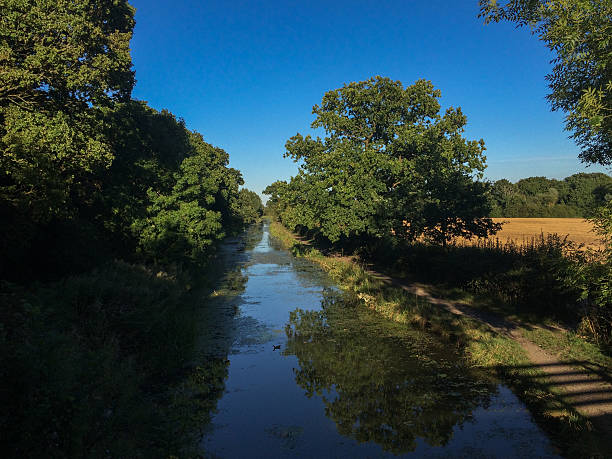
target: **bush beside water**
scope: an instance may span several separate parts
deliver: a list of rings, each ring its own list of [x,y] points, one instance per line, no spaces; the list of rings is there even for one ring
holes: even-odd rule
[[[430,246],[415,244],[402,250],[402,255],[396,263],[406,271],[429,281],[442,282],[489,298],[491,303],[497,302],[511,307],[518,313],[526,314],[541,319],[548,318],[560,321],[578,329],[580,333],[606,348],[612,344],[612,307],[605,296],[606,283],[609,287],[612,264],[603,251],[586,251],[569,240],[553,234],[533,238],[525,244],[506,243],[502,244],[497,241],[483,241],[473,247],[465,246],[452,246],[445,252]]]
[[[195,368],[191,362],[198,324],[198,308],[202,307],[203,297],[189,287],[185,276],[156,273],[148,268],[117,261],[89,273],[75,276],[50,284],[39,284],[29,288],[3,282],[0,297],[0,362],[3,399],[0,422],[5,445],[10,445],[5,457],[166,457],[183,451],[195,429],[205,424],[222,391],[226,365],[225,360],[211,359]],[[191,425],[176,421],[175,404],[182,406],[183,418],[192,420]]]

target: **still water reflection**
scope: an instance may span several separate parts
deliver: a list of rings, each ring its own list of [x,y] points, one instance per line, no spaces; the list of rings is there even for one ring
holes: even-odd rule
[[[275,247],[264,224],[259,243],[248,252],[242,271],[247,281],[238,303],[240,309],[227,338],[232,340],[226,386],[211,426],[201,445],[207,454],[220,457],[381,457],[412,454],[429,457],[555,457],[549,442],[534,423],[525,408],[509,390],[495,381],[464,366],[451,346],[425,333],[386,321],[348,298],[336,289],[318,268]]]

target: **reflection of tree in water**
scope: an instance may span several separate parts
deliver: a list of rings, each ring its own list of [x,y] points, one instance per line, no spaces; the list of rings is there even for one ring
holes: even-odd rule
[[[210,428],[210,422],[216,411],[218,401],[223,396],[229,365],[228,355],[236,333],[235,315],[240,301],[240,295],[244,293],[249,278],[243,264],[249,259],[245,252],[253,249],[260,241],[263,233],[261,224],[254,224],[238,237],[226,240],[220,248],[218,256],[204,275],[211,279],[217,279],[212,292],[204,303],[200,303],[199,320],[192,325],[198,330],[198,342],[194,344],[192,365],[184,370],[172,386],[167,399],[163,400],[167,424],[164,428],[172,432],[171,437],[175,444],[167,448],[168,451],[178,451],[180,457],[202,457],[199,443],[206,430]]]
[[[417,438],[422,438],[432,446],[444,446],[452,437],[453,427],[471,419],[471,412],[476,406],[487,404],[494,385],[473,379],[462,366],[442,358],[432,359],[431,355],[444,353],[443,344],[430,342],[427,336],[391,323],[385,323],[365,308],[346,305],[338,293],[326,292],[321,311],[305,311],[298,309],[292,313],[286,329],[289,340],[285,353],[297,355],[301,368],[295,370],[296,382],[305,389],[308,396],[320,395],[326,406],[326,415],[334,420],[340,433],[362,442],[374,441],[384,449],[396,454],[415,451]]]
[[[244,237],[244,249],[248,251],[253,250],[261,240],[263,235],[263,222],[257,222],[247,227]]]
[[[186,377],[172,389],[168,403],[167,416],[168,428],[172,430],[174,440],[178,446],[175,450],[180,452],[183,457],[199,457],[198,445],[216,410],[217,404],[225,389],[225,382],[228,372],[229,360],[221,358],[209,357],[188,371]]]

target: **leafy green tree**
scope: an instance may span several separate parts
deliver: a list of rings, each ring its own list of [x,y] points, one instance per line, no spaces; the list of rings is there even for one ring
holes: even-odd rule
[[[589,219],[594,226],[594,230],[600,237],[604,245],[603,250],[595,252],[591,251],[584,252],[580,251],[572,255],[572,263],[567,264],[566,270],[558,270],[557,277],[565,284],[567,289],[573,289],[578,291],[582,300],[580,323],[577,327],[578,331],[604,347],[609,347],[612,343],[612,199],[597,208],[594,213]]]
[[[339,140],[332,149],[321,149],[320,140],[314,141],[309,137],[304,138],[299,135],[288,141],[287,150],[293,154],[295,159],[300,157],[298,151],[313,146],[306,153],[308,159],[300,172],[290,182],[292,199],[283,220],[293,227],[300,226],[318,231],[326,238],[336,243],[342,237],[359,236],[365,234],[378,235],[381,230],[377,221],[378,209],[383,200],[385,186],[376,173],[385,167],[377,162],[382,158],[377,158],[373,151],[360,151],[359,147],[347,140]]]
[[[459,198],[463,202],[454,206],[447,204],[452,199],[444,185],[446,178],[466,184],[481,176],[484,167],[484,141],[467,141],[461,135],[467,120],[460,109],[450,108],[441,116],[438,100],[440,93],[430,82],[423,80],[404,88],[400,82],[380,77],[375,77],[365,81],[351,83],[325,94],[321,104],[312,108],[316,117],[312,128],[323,128],[326,134],[324,139],[297,134],[286,143],[287,155],[300,165],[298,175],[291,180],[284,194],[287,206],[282,217],[284,222],[294,228],[299,226],[314,230],[334,243],[344,238],[382,237],[394,234],[414,237],[428,228],[446,224],[449,219],[454,219],[454,225],[446,225],[444,234],[480,235],[494,230],[486,216],[488,212],[477,202],[469,213],[453,214],[458,208],[467,206],[467,196]],[[447,202],[425,218],[425,205],[430,209],[443,201]],[[484,192],[484,187],[474,186],[471,192]],[[474,215],[480,214],[479,208],[485,212],[474,220]]]
[[[505,179],[501,179],[492,184],[489,196],[491,200],[492,209],[491,214],[492,217],[501,217],[506,216],[507,210],[518,198],[521,194],[516,185]]]
[[[240,216],[243,222],[246,224],[255,222],[257,219],[263,215],[263,205],[261,199],[258,194],[243,187],[238,194],[238,207],[237,212]]]
[[[547,76],[551,93],[547,96],[554,110],[561,110],[567,114],[566,127],[583,150],[580,155],[584,161],[606,165],[612,164],[612,2],[608,0],[480,0],[481,14],[486,22],[507,20],[522,26],[529,26],[555,55],[553,71]]]
[[[559,197],[559,193],[557,189],[551,186],[547,191],[537,194],[536,197],[545,207],[549,207],[553,206],[558,203]]]
[[[199,321],[194,319],[202,304],[188,293],[190,278],[176,264],[207,262],[218,240],[243,226],[239,196],[240,172],[228,167],[228,153],[209,144],[168,111],[159,112],[129,98],[134,82],[129,46],[134,20],[132,7],[124,0],[0,0],[0,220],[3,226],[0,241],[0,390],[7,400],[0,413],[6,457],[39,456],[62,457],[164,457],[196,454],[184,449],[194,440],[222,391],[226,360],[204,362],[189,376]],[[142,265],[131,265],[117,259],[161,263],[152,270]]]
[[[523,179],[519,180],[516,184],[516,186],[523,194],[531,196],[535,196],[542,193],[546,193],[552,186],[554,186],[552,181],[542,176],[536,177],[530,177]]]
[[[134,81],[129,45],[134,24],[134,9],[124,0],[57,0],[3,0],[0,18],[0,152],[0,166],[4,174],[0,180],[0,205],[14,209],[27,208],[29,216],[35,221],[44,221],[58,214],[70,212],[71,191],[81,183],[88,174],[111,165],[114,153],[109,141],[103,134],[103,119],[101,108],[129,98]]]
[[[560,195],[559,190],[559,186],[560,182],[540,176],[541,177],[530,177],[519,180],[516,184],[517,188],[523,194],[524,198],[523,208],[527,210],[533,217],[542,217],[547,216],[548,208],[558,204]]]
[[[81,111],[89,104],[95,106],[103,105],[118,99],[129,99],[134,80],[129,45],[134,24],[134,9],[124,0],[2,0],[2,16],[0,20],[0,47],[2,59],[2,82],[0,95],[3,107],[10,104],[32,109],[62,109],[70,112]]]
[[[519,180],[515,185],[503,178],[492,185],[490,197],[492,208],[492,216],[499,217],[588,217],[592,215],[597,207],[607,202],[612,196],[612,177],[602,173],[578,173],[562,180],[548,179],[544,177],[531,177]]]
[[[584,216],[592,216],[596,208],[606,203],[606,197],[612,190],[612,177],[602,173],[592,173],[592,174],[579,173],[566,178],[564,181],[568,187],[568,194],[566,198],[566,203],[582,209]]]
[[[606,248],[610,260],[612,261],[612,199],[609,199],[606,204],[598,208],[595,215],[589,219],[594,224],[596,233],[602,238],[606,244]],[[609,294],[612,298],[612,289],[609,289]],[[612,280],[612,276],[608,279]]]
[[[288,184],[284,181],[276,181],[269,185],[263,190],[263,194],[270,196],[265,207],[266,214],[278,219],[279,219],[284,212],[289,198],[287,195],[288,191]]]
[[[455,172],[448,174],[443,175],[437,174],[431,176],[427,182],[426,195],[435,198],[426,200],[422,213],[413,216],[412,227],[421,228],[416,233],[422,233],[433,242],[446,246],[448,242],[457,237],[471,238],[475,236],[485,238],[501,229],[502,225],[494,223],[488,216],[490,212],[490,203],[487,195],[490,187],[488,183],[484,182],[474,181],[467,175]]]
[[[54,233],[47,226],[74,218],[82,199],[89,200],[99,185],[92,177],[110,166],[116,153],[105,128],[106,114],[116,102],[128,100],[134,83],[129,44],[134,24],[134,9],[124,0],[0,0],[0,182],[0,218],[7,226],[0,239],[0,251],[4,254],[0,267],[0,272],[5,273],[30,250],[35,242],[39,245],[49,244],[42,235]]]
[[[148,196],[151,203],[147,210],[147,217],[134,222],[133,229],[140,239],[140,245],[144,253],[157,261],[169,262],[183,260],[202,262],[211,254],[215,244],[229,233],[240,228],[241,216],[236,213],[238,205],[238,188],[243,182],[240,174],[236,169],[228,168],[229,158],[226,152],[205,142],[199,133],[189,132],[189,140],[193,151],[181,162],[178,172],[174,173],[175,183],[170,192],[164,193],[149,188]]]
[[[161,194],[169,194],[175,185],[175,176],[183,160],[192,153],[189,134],[183,122],[167,111],[158,112],[139,100],[119,104],[108,114],[105,125],[107,129],[106,135],[112,139],[112,145],[116,155],[110,168],[97,174],[94,180],[95,186],[90,194],[91,205],[81,206],[80,213],[85,214],[103,228],[116,251],[121,257],[129,257],[133,254],[138,243],[138,235],[133,233],[132,225],[136,221],[147,217],[147,208],[151,203],[149,197],[149,190]],[[85,197],[81,202],[88,202]]]

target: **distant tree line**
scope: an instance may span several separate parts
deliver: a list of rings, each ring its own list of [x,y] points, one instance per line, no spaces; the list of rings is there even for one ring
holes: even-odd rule
[[[577,173],[562,180],[550,179],[543,177],[533,177],[525,178],[513,183],[505,179],[499,180],[493,183],[490,190],[491,212],[491,217],[592,217],[596,211],[612,199],[612,177],[603,173]]]

